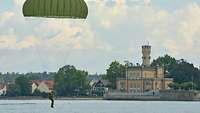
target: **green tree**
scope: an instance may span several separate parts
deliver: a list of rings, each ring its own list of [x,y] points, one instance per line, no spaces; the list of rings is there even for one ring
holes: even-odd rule
[[[154,66],[158,66],[156,65],[163,66],[164,66],[165,69],[165,74],[168,74],[166,72],[169,72],[174,69],[177,65],[177,60],[174,58],[168,55],[164,55],[163,57],[159,57],[156,59],[154,59],[151,65]]]
[[[173,77],[175,82],[180,83],[188,82],[195,81],[193,82],[198,82],[199,80],[200,73],[198,69],[194,67],[194,65],[185,61],[186,60],[179,60],[177,64],[170,72],[171,77]]]
[[[29,78],[25,76],[21,76],[17,78],[16,77],[15,84],[17,86],[19,86],[20,94],[22,96],[27,96],[31,94],[31,83],[29,79],[27,79]]]
[[[165,57],[158,57],[157,59],[153,60],[152,64],[150,65],[154,66],[159,65],[164,65],[165,67],[165,69],[167,73],[164,74],[168,75],[165,77],[168,77],[173,78],[175,83],[179,83],[177,84],[174,85],[180,86],[180,84],[182,85],[189,86],[188,84],[189,82],[193,82],[197,85],[197,89],[200,89],[200,70],[198,68],[194,67],[194,65],[193,64],[188,62],[183,59],[178,60],[168,55],[163,56]],[[187,83],[186,85],[182,83]],[[187,89],[186,87],[185,89]]]
[[[59,69],[59,70],[55,76],[55,88],[58,96],[67,96],[78,95],[84,92],[89,88],[89,84],[87,80],[88,73],[86,71],[78,70],[73,66],[67,65],[63,67]]]
[[[191,82],[186,82],[182,83],[178,84],[180,83],[176,83],[170,84],[170,87],[174,89],[180,89],[189,90],[195,88],[193,89],[197,88],[197,85]]]
[[[20,90],[18,85],[13,84],[9,84],[7,88],[6,95],[7,96],[19,96],[20,94]]]
[[[109,66],[109,68],[105,71],[107,72],[105,78],[111,82],[111,88],[115,89],[116,87],[116,82],[117,78],[120,78],[125,77],[125,70],[126,70],[124,65],[121,64],[117,61],[113,61]]]

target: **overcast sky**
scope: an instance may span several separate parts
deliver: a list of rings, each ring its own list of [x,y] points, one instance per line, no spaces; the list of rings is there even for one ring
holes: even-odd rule
[[[77,66],[77,68],[86,70],[90,73],[105,73],[106,69],[113,60],[119,60],[122,64],[124,60],[128,60],[134,63],[141,63],[141,45],[149,43],[152,45],[152,58],[156,58],[165,54],[168,54],[179,59],[183,58],[199,67],[200,61],[200,0],[111,0],[86,0],[89,8],[89,14],[87,20],[57,19],[31,18],[24,18],[22,14],[22,7],[24,0],[0,0],[0,72],[27,72],[52,71],[56,71],[61,67],[68,64]]]

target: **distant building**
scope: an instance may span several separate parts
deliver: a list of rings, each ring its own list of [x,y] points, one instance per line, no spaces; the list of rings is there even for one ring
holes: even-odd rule
[[[111,83],[107,80],[104,80],[102,77],[102,75],[95,74],[93,75],[89,75],[88,80],[90,81],[89,84],[91,88],[90,90],[90,94],[94,96],[103,96],[103,95],[107,90],[108,92],[108,87]]]
[[[169,89],[169,83],[170,85],[173,81],[173,79],[171,78],[165,78],[164,73],[164,66],[152,66],[150,65],[150,61],[151,57],[150,56],[151,50],[151,46],[149,45],[145,45],[143,46],[142,47],[142,55],[143,53],[142,60],[143,60],[142,65],[132,66],[127,66],[126,71],[126,78],[117,78],[117,84],[116,82],[117,90],[120,91],[133,92],[138,93],[145,92],[162,90]]]
[[[102,79],[102,75],[94,74],[90,75],[88,75],[87,80],[90,81],[97,81]]]
[[[6,95],[7,87],[5,84],[0,84],[0,96],[5,95]]]
[[[47,93],[53,90],[54,85],[54,81],[52,80],[33,80],[32,83],[32,93],[34,93],[36,89],[37,91],[38,89],[38,91]]]
[[[104,80],[99,80],[95,82],[94,82],[91,87],[91,94],[97,96],[103,96],[103,95],[107,90],[108,92],[108,88],[106,86],[110,83],[108,81]]]

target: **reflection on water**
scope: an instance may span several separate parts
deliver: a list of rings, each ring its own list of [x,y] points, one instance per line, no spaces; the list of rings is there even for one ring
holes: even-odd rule
[[[0,103],[0,106],[6,105],[10,106],[11,105],[19,105],[32,104],[38,104],[36,103]]]
[[[50,108],[50,101],[46,100],[0,100],[0,113],[199,113],[200,109],[199,110],[200,102],[180,102],[154,101],[114,101],[94,100],[59,100],[55,101],[55,108]]]

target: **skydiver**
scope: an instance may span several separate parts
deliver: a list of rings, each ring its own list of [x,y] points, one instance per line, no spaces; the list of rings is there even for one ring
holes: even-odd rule
[[[54,92],[52,91],[48,93],[48,98],[50,99],[51,103],[51,108],[54,108]]]

